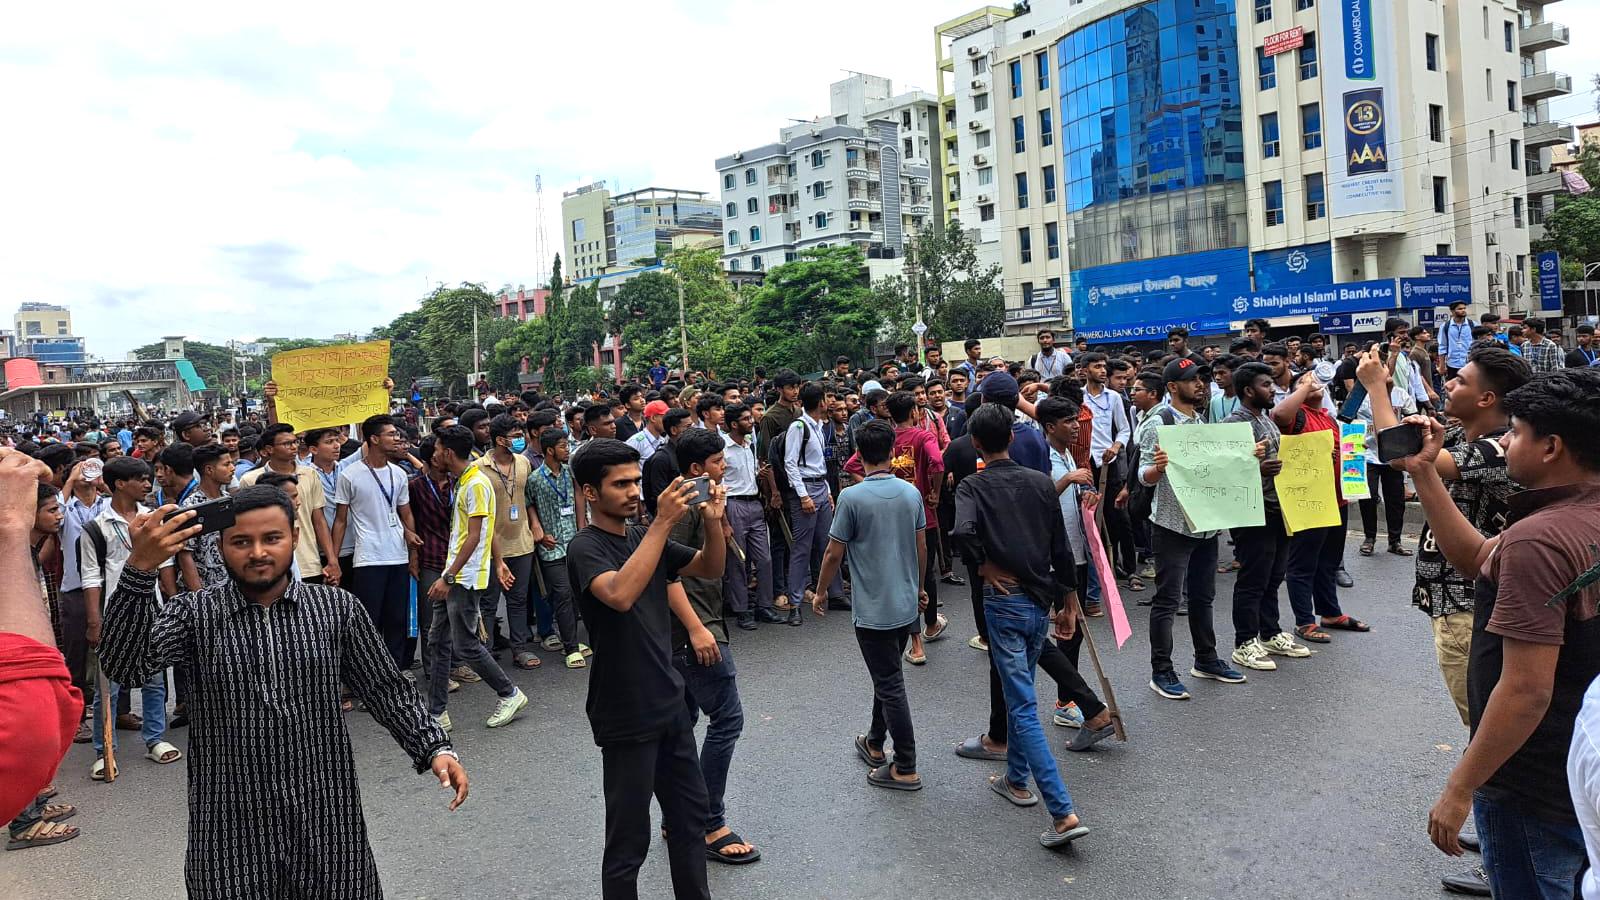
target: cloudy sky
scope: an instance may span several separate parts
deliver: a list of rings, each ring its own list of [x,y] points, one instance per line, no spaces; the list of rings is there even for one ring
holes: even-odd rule
[[[0,111],[9,133],[0,144],[0,309],[28,300],[68,304],[91,353],[112,358],[164,334],[180,334],[215,342],[264,336],[318,337],[380,325],[409,308],[434,282],[530,283],[535,280],[535,175],[543,175],[547,238],[559,250],[561,192],[600,179],[626,190],[652,185],[714,191],[713,157],[772,139],[785,120],[827,112],[827,84],[854,69],[892,77],[898,89],[933,89],[932,25],[978,5],[970,0],[925,3],[813,0],[800,16],[793,5],[712,0],[602,0],[598,3],[448,4],[25,4],[0,18]],[[1600,47],[1600,3],[1566,2],[1549,7],[1586,48]],[[1600,50],[1568,48],[1551,64],[1583,81],[1600,69]],[[1566,97],[1555,112],[1568,119],[1593,119],[1591,94]]]

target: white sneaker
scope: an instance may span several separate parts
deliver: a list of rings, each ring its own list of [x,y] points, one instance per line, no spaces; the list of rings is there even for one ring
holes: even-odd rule
[[[1231,657],[1233,662],[1240,667],[1261,671],[1273,671],[1277,668],[1276,664],[1269,656],[1267,650],[1259,639],[1253,639],[1235,649]]]
[[[511,722],[515,717],[529,702],[527,695],[518,688],[514,688],[514,694],[499,701],[495,709],[487,721],[487,726],[491,728],[501,727]]]
[[[1293,658],[1302,658],[1312,656],[1312,651],[1307,647],[1297,642],[1287,632],[1280,632],[1266,642],[1256,641],[1257,644],[1264,647],[1266,652]]]
[[[454,729],[448,711],[446,711],[434,718],[437,725],[448,734]]]
[[[989,650],[987,642],[983,639],[981,635],[975,635],[966,643],[970,648],[985,652]]]

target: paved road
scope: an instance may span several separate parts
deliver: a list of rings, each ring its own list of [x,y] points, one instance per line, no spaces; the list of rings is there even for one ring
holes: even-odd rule
[[[1411,560],[1354,557],[1347,608],[1376,625],[1373,634],[1343,636],[1308,660],[1288,660],[1239,687],[1192,681],[1193,702],[1166,702],[1149,691],[1143,609],[1130,606],[1136,634],[1121,651],[1112,649],[1107,621],[1094,623],[1130,732],[1131,742],[1081,756],[1058,750],[1068,732],[1049,726],[1069,786],[1093,834],[1070,852],[1054,853],[1037,845],[1045,813],[1013,808],[987,791],[983,778],[1001,765],[957,759],[950,750],[986,723],[985,659],[963,644],[973,631],[966,596],[951,604],[952,638],[931,646],[931,662],[908,675],[926,790],[908,795],[869,787],[849,742],[867,723],[871,690],[844,615],[737,636],[735,647],[747,720],[727,792],[734,827],[762,847],[765,859],[752,867],[712,869],[714,894],[739,898],[983,897],[1212,898],[1247,896],[1399,898],[1438,896],[1437,876],[1458,867],[1426,842],[1425,814],[1465,738],[1434,666],[1428,621],[1408,604]],[[553,668],[553,654],[542,671],[514,676],[535,700],[515,725],[492,733],[481,726],[493,696],[481,686],[469,686],[451,700],[458,745],[472,777],[472,799],[452,815],[438,786],[412,773],[391,741],[365,716],[351,715],[369,827],[387,894],[395,898],[595,896],[602,832],[599,758],[583,718],[584,674]],[[59,776],[64,801],[79,804],[83,837],[61,846],[0,855],[0,898],[180,898],[185,825],[182,769],[131,759],[114,786],[88,782],[88,746],[77,746]],[[641,877],[642,896],[670,897],[663,844],[656,842]]]

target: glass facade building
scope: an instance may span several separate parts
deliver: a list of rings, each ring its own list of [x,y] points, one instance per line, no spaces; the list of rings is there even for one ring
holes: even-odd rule
[[[1062,181],[1071,228],[1069,245],[1074,270],[1247,246],[1248,236],[1240,77],[1234,3],[1223,0],[1154,0],[1104,17],[1069,34],[1055,45],[1061,115]]]
[[[658,245],[670,245],[673,237],[686,231],[715,233],[720,230],[722,207],[712,199],[698,200],[681,197],[664,197],[657,199],[642,199],[617,203],[610,212],[615,264],[624,268],[633,265],[636,260],[657,258]]]

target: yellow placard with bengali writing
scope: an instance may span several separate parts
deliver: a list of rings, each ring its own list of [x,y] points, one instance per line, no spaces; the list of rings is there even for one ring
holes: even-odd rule
[[[1277,455],[1283,466],[1273,481],[1288,534],[1310,529],[1338,526],[1341,520],[1334,484],[1333,451],[1333,431],[1317,431],[1298,435],[1283,435]]]
[[[290,425],[297,431],[358,423],[371,416],[389,413],[389,395],[384,386],[390,359],[390,341],[380,341],[310,348],[275,354],[272,358],[272,377],[277,385],[276,409],[278,420]]]

